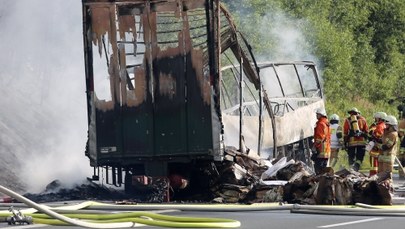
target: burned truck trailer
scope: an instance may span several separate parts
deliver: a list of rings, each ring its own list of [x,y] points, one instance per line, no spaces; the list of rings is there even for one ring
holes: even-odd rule
[[[85,155],[90,159],[90,164],[94,169],[94,179],[98,178],[101,168],[106,176],[106,182],[119,186],[131,186],[134,176],[142,175],[164,177],[174,174],[185,176],[199,166],[214,166],[224,160],[225,146],[233,145],[237,148],[250,147],[249,151],[261,155],[262,150],[272,150],[274,155],[309,138],[308,127],[293,128],[300,133],[287,140],[276,131],[292,119],[282,118],[305,108],[312,111],[314,107],[323,106],[322,93],[315,65],[311,62],[271,63],[257,63],[248,44],[242,35],[238,33],[229,13],[218,1],[208,0],[83,0],[83,21],[88,119],[88,138]],[[285,91],[283,84],[291,85],[283,71],[277,71],[281,66],[289,66],[297,84],[293,92]],[[312,78],[311,87],[306,87],[303,76]],[[264,85],[266,81],[279,89]],[[297,114],[305,116],[305,112]]]

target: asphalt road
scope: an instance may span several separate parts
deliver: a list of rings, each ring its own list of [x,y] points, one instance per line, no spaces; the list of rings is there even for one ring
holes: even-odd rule
[[[266,211],[244,212],[189,212],[185,211],[172,213],[169,215],[208,217],[219,217],[239,220],[241,223],[241,228],[261,228],[282,229],[301,228],[299,229],[314,228],[346,228],[361,229],[365,228],[369,229],[394,228],[402,228],[405,223],[405,217],[384,217],[362,216],[330,215],[302,214],[291,213],[286,210],[276,211]],[[0,228],[56,228],[56,226],[38,225],[10,226],[4,223],[0,224]],[[68,229],[80,227],[63,226],[58,228]],[[141,226],[142,228],[151,226]],[[163,228],[161,227],[153,227],[156,228]]]
[[[260,228],[283,229],[300,228],[298,229],[315,228],[346,228],[361,229],[365,228],[369,229],[394,228],[404,228],[405,222],[405,217],[388,215],[380,216],[365,215],[329,214],[323,214],[293,213],[288,210],[247,211],[224,212],[214,211],[208,211],[170,210],[170,209],[163,212],[157,212],[162,214],[178,216],[193,217],[226,218],[240,221],[242,225],[238,228]],[[405,180],[399,180],[397,176],[394,177],[395,191],[393,201],[394,205],[401,205],[405,207]],[[57,226],[41,225],[38,224],[28,225],[11,226],[6,223],[0,223],[0,228],[56,228]],[[58,226],[62,229],[79,228],[73,226]],[[164,227],[139,226],[142,228],[148,227],[157,228],[162,228]]]

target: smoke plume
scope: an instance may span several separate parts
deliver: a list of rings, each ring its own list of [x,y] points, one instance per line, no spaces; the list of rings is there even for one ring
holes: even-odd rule
[[[80,0],[2,0],[0,4],[0,48],[1,54],[0,59],[0,89],[2,93],[0,100],[2,111],[0,117],[0,156],[5,159],[0,162],[0,184],[5,186],[14,187],[21,191],[37,192],[43,190],[48,183],[55,179],[59,179],[66,184],[73,184],[86,178],[90,173],[90,167],[87,159],[84,155],[85,145],[87,137],[87,124],[84,67],[82,30],[82,12]]]

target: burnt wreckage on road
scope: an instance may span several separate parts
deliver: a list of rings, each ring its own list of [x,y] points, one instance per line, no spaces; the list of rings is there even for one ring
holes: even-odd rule
[[[94,179],[98,178],[101,169],[106,177],[107,182],[119,186],[123,184],[130,191],[134,183],[146,183],[144,176],[173,178],[171,185],[175,186],[176,180],[189,180],[192,187],[194,174],[201,172],[201,168],[211,168],[212,171],[226,159],[225,149],[230,146],[238,148],[240,152],[261,157],[275,157],[280,153],[304,161],[308,160],[309,144],[315,122],[314,109],[324,106],[323,95],[315,64],[307,61],[282,63],[268,62],[256,62],[249,45],[236,28],[230,14],[217,0],[169,0],[165,1],[117,0],[83,0],[84,52],[85,56],[88,115],[88,141],[85,153],[94,169]]]

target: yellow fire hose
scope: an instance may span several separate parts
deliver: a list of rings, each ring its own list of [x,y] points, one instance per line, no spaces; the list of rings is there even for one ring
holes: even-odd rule
[[[163,215],[154,213],[140,212],[133,212],[131,213],[105,214],[101,215],[87,214],[63,214],[67,217],[83,220],[87,222],[101,223],[106,224],[113,225],[117,223],[121,223],[130,222],[145,225],[165,227],[182,228],[223,228],[240,227],[240,222],[228,219],[212,218],[186,217],[180,217]],[[34,218],[34,223],[56,225],[70,225],[69,223],[56,219],[51,218],[47,215],[41,214],[29,214]]]
[[[40,205],[0,185],[0,192],[4,193],[32,208],[20,210],[26,215],[33,217],[33,222],[39,224],[62,225],[73,225],[90,228],[123,228],[147,225],[154,226],[180,228],[231,228],[241,226],[240,222],[232,219],[214,218],[186,217],[171,216],[147,212],[132,212],[136,210],[166,210],[171,209],[193,211],[222,211],[220,212],[253,211],[288,210],[292,213],[313,214],[346,215],[377,216],[405,216],[405,206],[375,206],[358,203],[354,205],[333,205],[329,206],[325,205],[302,205],[294,204],[280,205],[276,203],[257,204],[247,205],[232,205],[220,204],[216,205],[208,204],[187,205],[165,204],[146,204],[124,205],[108,204],[89,201],[84,202],[71,206],[64,206],[52,208],[44,205]],[[132,211],[128,212],[103,214],[100,210],[104,211],[108,210],[117,211]],[[0,217],[10,216],[10,212],[0,211]],[[39,211],[46,214],[36,213]]]
[[[0,185],[0,192],[1,192],[19,201],[36,210],[46,214],[39,214],[29,213],[33,218],[34,223],[57,225],[72,225],[90,228],[126,228],[145,225],[180,228],[232,228],[240,226],[240,222],[232,219],[214,218],[186,217],[169,216],[153,213],[141,212],[106,214],[99,215],[85,214],[60,214],[43,205],[40,205]],[[10,213],[8,213],[2,216],[10,216]]]

